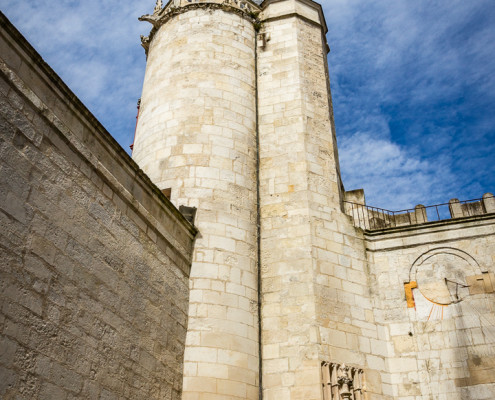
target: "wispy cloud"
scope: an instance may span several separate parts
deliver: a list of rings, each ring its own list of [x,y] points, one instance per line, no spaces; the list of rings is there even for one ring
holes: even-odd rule
[[[365,187],[368,203],[385,208],[406,208],[419,203],[428,204],[447,201],[452,197],[467,198],[479,197],[485,192],[495,190],[495,77],[494,73],[495,9],[490,0],[373,0],[324,0],[323,4],[330,30],[329,39],[332,50],[329,60],[342,171],[346,189]],[[155,0],[87,0],[78,2],[71,0],[0,0],[0,7],[54,69],[123,146],[127,149],[133,138],[137,100],[140,96],[145,66],[145,58],[138,36],[149,32],[149,24],[137,22],[137,17],[152,10]]]
[[[67,0],[47,0],[39,2],[28,0],[0,0],[1,9],[52,67],[81,99],[125,149],[132,143],[135,121],[137,100],[140,96],[145,66],[145,56],[140,44],[139,35],[149,33],[149,25],[138,21],[138,17],[152,10],[154,5],[153,0],[129,1],[106,0],[102,2],[98,0],[73,1]]]
[[[346,173],[346,187],[350,189],[359,188],[364,188],[367,198],[367,203],[384,208],[395,210],[412,207],[422,203],[440,190],[441,194],[452,189],[452,183],[456,179],[447,166],[449,160],[439,159],[434,163],[419,156],[410,153],[403,147],[389,139],[376,137],[366,133],[357,133],[353,135],[343,137],[340,143],[340,151],[342,155],[341,167]],[[439,197],[438,202],[442,201]]]
[[[451,197],[469,198],[480,197],[486,191],[493,191],[495,187],[495,135],[493,106],[495,98],[493,73],[495,62],[493,43],[495,39],[495,12],[489,0],[477,0],[472,2],[439,0],[397,1],[333,0],[324,4],[330,31],[329,38],[332,49],[330,63],[336,122],[344,182],[347,188],[365,187],[368,203],[384,207],[404,208],[420,203],[446,202]]]

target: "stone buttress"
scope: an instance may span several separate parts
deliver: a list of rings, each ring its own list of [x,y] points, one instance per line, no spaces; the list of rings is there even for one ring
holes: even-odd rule
[[[367,355],[371,349],[359,346],[378,336],[369,295],[366,256],[363,236],[354,227],[342,210],[342,186],[340,177],[327,63],[328,48],[325,36],[327,29],[321,6],[314,2],[305,0],[266,1],[262,5],[263,10],[260,19],[264,22],[257,39],[260,163],[261,280],[262,382],[264,399],[333,400],[337,398],[361,399],[364,392],[364,369],[377,385],[368,384],[368,394],[381,395],[380,377],[369,366]],[[324,379],[330,364],[335,369],[334,380],[341,375],[351,375],[357,381],[347,387],[334,385],[334,395],[328,392],[331,388]]]

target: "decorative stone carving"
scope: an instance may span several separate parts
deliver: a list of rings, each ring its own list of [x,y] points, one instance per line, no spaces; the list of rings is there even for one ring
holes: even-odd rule
[[[151,23],[153,26],[149,36],[150,41],[152,40],[154,35],[159,28],[170,19],[177,15],[192,9],[201,9],[214,10],[218,9],[234,13],[250,20],[257,27],[260,23],[257,17],[261,10],[252,4],[244,0],[224,0],[218,3],[213,0],[210,2],[206,1],[202,2],[188,0],[188,3],[178,6],[176,2],[172,3],[172,5],[163,8],[162,0],[157,0],[157,1],[153,14],[147,14],[140,17],[139,20]]]
[[[350,374],[350,369],[344,364],[339,366],[337,371],[340,396],[344,400],[351,399],[352,394],[350,390],[351,390],[353,381]]]
[[[154,10],[153,14],[156,15],[162,10],[163,6],[162,0],[157,0]]]
[[[364,400],[363,394],[365,390],[364,385],[364,373],[362,369],[334,363],[322,362],[322,372],[324,400]]]
[[[145,50],[146,55],[148,54],[150,43],[150,38],[147,36],[140,35],[141,40],[141,44],[142,46]]]

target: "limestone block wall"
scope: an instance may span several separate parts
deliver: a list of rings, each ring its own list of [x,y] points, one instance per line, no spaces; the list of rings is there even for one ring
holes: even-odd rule
[[[383,384],[385,392],[395,399],[412,399],[416,400],[437,399],[469,399],[486,400],[495,398],[495,220],[494,213],[461,221],[452,220],[408,229],[404,228],[365,235],[372,280],[376,323],[383,325],[382,335],[388,343],[381,356],[388,381]]]
[[[7,20],[2,13],[0,39],[0,240],[2,250],[0,273],[0,399],[119,399],[180,399],[188,301],[188,279],[195,230],[149,180]]]
[[[184,399],[258,399],[258,329],[256,139],[255,60],[255,33],[252,18],[242,12],[235,12],[228,7],[222,9],[215,4],[184,4],[154,34],[150,46],[133,157],[160,188],[171,188],[173,204],[197,207],[196,224],[200,233],[196,241],[190,284],[191,293],[184,377]]]
[[[312,45],[305,42],[303,36],[316,35],[317,54],[322,54],[321,29],[287,12],[294,8],[293,2],[286,1],[272,4],[277,8],[277,19],[270,20],[272,3],[263,12],[264,26],[262,32],[267,38],[266,46],[258,52],[260,160],[261,278],[262,310],[262,342],[263,398],[268,400],[279,399],[319,399],[321,395],[317,340],[316,307],[314,279],[315,264],[313,242],[318,202],[333,206],[326,195],[331,193],[331,172],[324,178],[324,166],[319,163],[319,150],[331,152],[331,143],[327,140],[321,148],[311,140],[321,133],[314,129],[317,123],[323,123],[330,133],[329,115],[323,115],[323,120],[319,121],[312,103],[319,94],[326,101],[326,86],[321,87],[307,102],[305,87],[306,60],[301,54],[303,47]],[[322,185],[318,188],[310,184],[318,182]]]
[[[370,273],[370,265],[366,255],[365,240],[362,233],[356,230],[347,216],[335,211],[331,221],[321,224],[318,228],[319,245],[318,251],[324,255],[318,262],[319,266],[315,279],[317,283],[317,319],[319,328],[320,360],[347,366],[354,369],[363,370],[362,385],[357,388],[364,399],[376,400],[392,399],[391,392],[387,390],[390,379],[385,360],[388,355],[388,341],[384,324],[375,316],[374,282]],[[329,392],[331,385],[327,382],[323,382]]]
[[[262,36],[267,44],[258,52],[260,156],[262,330],[263,386],[265,399],[330,399],[322,386],[322,363],[344,364],[364,372],[366,383],[363,387],[363,395],[370,399],[386,399],[382,386],[382,373],[386,373],[384,361],[379,357],[386,345],[382,327],[376,323],[369,290],[370,280],[363,236],[342,211],[338,158],[332,124],[332,111],[326,64],[327,45],[324,36],[326,26],[319,5],[308,1],[273,1],[264,4]]]

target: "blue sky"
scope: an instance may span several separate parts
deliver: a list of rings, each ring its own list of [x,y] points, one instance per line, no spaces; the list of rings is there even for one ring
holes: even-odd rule
[[[446,202],[451,198],[468,199],[481,197],[484,192],[495,192],[495,8],[492,0],[328,0],[323,3],[329,29],[328,39],[332,50],[329,59],[335,118],[343,178],[346,189],[364,188],[368,204],[393,210],[412,207],[420,203],[425,205]],[[139,35],[149,33],[149,25],[136,20],[138,16],[152,11],[155,0],[15,0],[0,0],[0,8],[125,149],[132,143],[136,112],[136,102],[140,95],[145,65],[144,51],[140,46]]]

